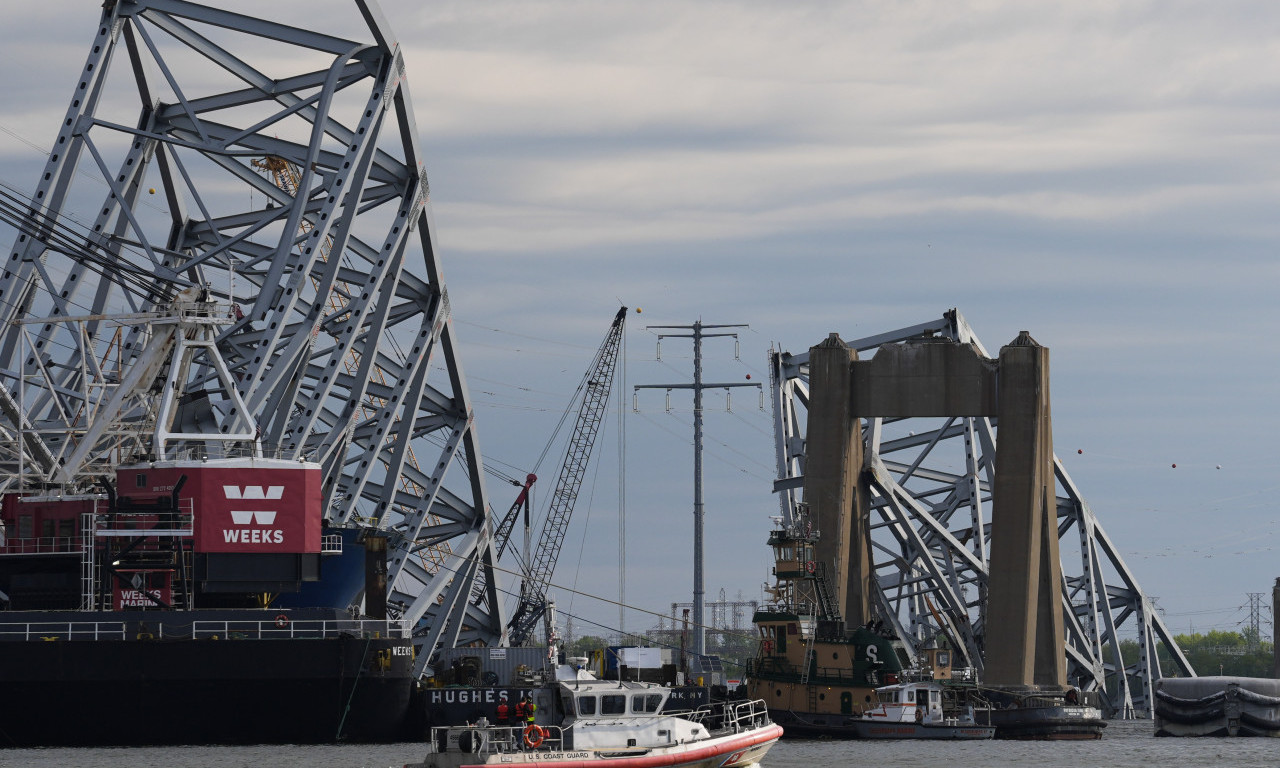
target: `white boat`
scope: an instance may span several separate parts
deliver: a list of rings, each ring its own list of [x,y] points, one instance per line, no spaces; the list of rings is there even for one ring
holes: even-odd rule
[[[880,739],[992,739],[996,728],[988,724],[979,723],[975,715],[974,698],[960,699],[964,703],[957,707],[954,696],[939,682],[925,677],[876,688],[878,705],[864,711],[861,720],[852,722],[851,727],[857,738]]]
[[[493,725],[484,718],[474,724],[433,728],[427,754],[422,762],[409,764],[404,768],[460,768],[464,766],[515,766],[535,763],[543,768],[581,768],[594,764],[631,768],[738,768],[757,764],[782,734],[782,728],[770,720],[762,700],[723,701],[691,711],[674,712],[665,710],[671,689],[653,684],[600,680],[581,669],[561,664],[552,685],[556,692],[554,713],[541,707],[533,724]]]

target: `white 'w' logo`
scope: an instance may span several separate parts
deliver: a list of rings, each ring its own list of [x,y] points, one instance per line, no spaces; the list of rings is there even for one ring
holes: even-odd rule
[[[234,485],[230,486],[223,485],[225,498],[232,500],[277,500],[283,497],[284,486],[269,486],[265,488],[261,486],[246,486],[242,488]]]
[[[283,497],[284,486],[249,486],[223,485],[224,496],[229,500],[278,500]],[[231,515],[235,525],[247,525],[254,523],[261,525],[273,525],[276,515],[276,511],[248,511],[232,510]]]
[[[234,524],[239,525],[248,525],[252,523],[256,523],[260,525],[273,525],[276,515],[276,511],[241,511],[233,510],[230,512]]]

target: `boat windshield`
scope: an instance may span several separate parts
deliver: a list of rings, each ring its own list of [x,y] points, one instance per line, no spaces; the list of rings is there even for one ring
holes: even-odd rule
[[[661,707],[663,697],[658,694],[638,694],[632,696],[632,702],[631,707],[633,713],[653,713],[658,712]]]

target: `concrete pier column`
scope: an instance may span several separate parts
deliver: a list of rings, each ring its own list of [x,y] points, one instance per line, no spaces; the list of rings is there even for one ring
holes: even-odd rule
[[[985,637],[985,681],[992,685],[1062,687],[1066,684],[1061,567],[1059,556],[1049,388],[1049,353],[1025,332],[1000,351],[999,362],[998,436],[991,522],[993,532],[989,568],[989,590]]]
[[[853,410],[851,392],[852,365],[858,354],[833,333],[826,340],[810,349],[810,395],[807,419],[804,498],[820,534],[816,549],[817,559],[825,565],[842,617],[848,626],[861,626],[869,621],[873,602],[868,493],[859,481],[864,461],[862,432],[859,417]]]

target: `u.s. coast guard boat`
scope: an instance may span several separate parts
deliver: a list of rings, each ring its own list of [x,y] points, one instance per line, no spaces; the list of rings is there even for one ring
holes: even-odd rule
[[[554,706],[541,708],[535,721],[491,725],[483,715],[474,723],[433,728],[426,758],[405,768],[460,768],[464,766],[500,766],[534,764],[547,768],[580,768],[592,764],[631,768],[740,768],[758,763],[782,734],[782,728],[771,721],[762,700],[728,700],[685,711],[668,711],[669,688],[653,684],[625,681],[599,680],[576,664],[559,665],[552,683]]]

